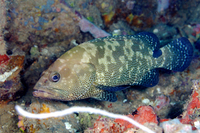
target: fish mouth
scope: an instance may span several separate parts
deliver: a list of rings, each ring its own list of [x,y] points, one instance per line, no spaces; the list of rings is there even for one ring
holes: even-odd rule
[[[32,89],[34,89],[33,94],[33,96],[38,97],[52,99],[56,99],[57,96],[58,98],[58,93],[52,88],[45,86],[40,85],[42,84],[36,84],[34,88]]]
[[[39,84],[37,85],[32,89],[34,89],[33,94],[33,96],[47,99],[62,100],[63,100],[64,96],[64,95],[59,93],[59,90],[58,93],[56,88],[53,88],[42,86]]]
[[[46,89],[35,89],[34,93],[33,91],[33,96],[38,97],[46,98],[50,98],[55,97],[55,93],[52,92]]]

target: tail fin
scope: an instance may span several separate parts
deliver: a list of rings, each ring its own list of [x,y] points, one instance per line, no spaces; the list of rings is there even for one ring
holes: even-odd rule
[[[192,59],[193,55],[193,47],[187,38],[183,37],[178,39],[177,39],[173,41],[167,45],[161,48],[162,50],[165,54],[165,62],[163,66],[165,68],[171,70],[178,71],[182,71],[186,69],[189,65]]]

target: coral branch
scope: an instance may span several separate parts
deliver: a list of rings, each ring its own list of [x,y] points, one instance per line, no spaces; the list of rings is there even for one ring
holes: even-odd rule
[[[103,37],[110,36],[112,35],[108,33],[97,26],[83,17],[79,12],[75,10],[71,7],[65,2],[62,0],[61,1],[61,5],[60,5],[65,11],[73,13],[73,16],[71,16],[79,22],[80,23],[78,23],[81,30],[81,31],[85,32],[89,32],[94,38],[98,38]]]
[[[111,118],[115,118],[116,120],[116,118],[125,120],[136,126],[145,131],[149,133],[154,133],[153,131],[137,122],[130,118],[129,117],[117,114],[115,114],[102,110],[89,107],[74,107],[66,109],[62,111],[58,111],[50,113],[34,114],[28,112],[22,109],[20,106],[16,105],[15,108],[19,114],[25,117],[37,119],[43,119],[51,117],[60,117],[62,116],[71,114],[75,112],[86,112],[91,113],[98,114],[110,117]]]
[[[82,17],[82,18],[79,23],[79,28],[80,26],[81,31],[86,32],[88,32],[92,34],[94,38],[97,38],[104,37],[112,35],[108,33],[103,30],[92,23],[86,19]]]

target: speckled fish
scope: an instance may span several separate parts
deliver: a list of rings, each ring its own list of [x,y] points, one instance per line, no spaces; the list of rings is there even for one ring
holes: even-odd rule
[[[138,34],[129,36],[111,36],[103,38],[95,39],[91,41],[82,43],[68,51],[55,61],[47,70],[43,72],[42,76],[39,81],[35,84],[33,95],[37,97],[54,99],[68,101],[89,98],[94,98],[113,102],[117,100],[115,93],[115,91],[121,90],[127,88],[128,86],[139,85],[147,87],[155,86],[158,82],[159,78],[159,74],[157,68],[163,68],[176,71],[182,71],[189,66],[193,55],[193,48],[190,42],[184,37],[177,39],[161,48],[157,36],[152,33],[147,32],[143,32]]]

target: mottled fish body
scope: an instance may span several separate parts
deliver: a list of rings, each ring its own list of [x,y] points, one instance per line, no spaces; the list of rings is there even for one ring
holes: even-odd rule
[[[114,91],[122,90],[129,86],[138,85],[149,87],[154,86],[158,83],[159,75],[157,68],[163,68],[176,71],[182,71],[189,66],[193,55],[193,48],[190,42],[185,38],[179,38],[160,48],[160,44],[158,38],[153,33],[143,32],[132,36],[111,36],[92,40],[81,44],[68,51],[59,58],[44,72],[34,88],[36,91],[33,92],[34,96],[38,97],[62,100],[68,101],[88,98],[92,97],[101,100],[105,100],[113,102],[117,100]]]

